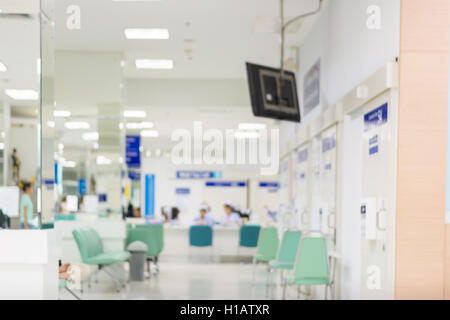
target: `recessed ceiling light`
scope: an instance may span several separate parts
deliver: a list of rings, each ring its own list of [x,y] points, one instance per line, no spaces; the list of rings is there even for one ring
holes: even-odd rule
[[[63,167],[72,168],[76,167],[76,162],[72,161],[68,161],[64,160],[63,163]]]
[[[133,130],[148,129],[153,128],[154,124],[151,122],[128,122],[130,123],[126,123],[126,128],[129,129]]]
[[[157,137],[159,136],[159,132],[156,130],[142,130],[140,133],[141,136],[144,137]]]
[[[25,89],[24,90],[18,89],[5,89],[5,94],[15,100],[37,100],[39,99],[39,95],[37,91],[33,90]]]
[[[69,121],[71,122],[67,122],[63,125],[68,129],[72,130],[89,129],[90,127],[90,126],[88,122],[80,121]]]
[[[125,35],[127,39],[134,39],[155,40],[164,40],[169,39],[170,35],[168,29],[162,28],[128,28],[124,30]]]
[[[71,112],[67,110],[56,110],[53,112],[53,116],[56,118],[63,117],[69,117],[71,116]]]
[[[173,60],[165,59],[138,59],[135,61],[137,69],[173,69],[174,65]]]
[[[0,61],[0,72],[6,72],[7,70],[7,68],[4,63]]]
[[[145,118],[147,115],[145,111],[139,110],[125,110],[123,114],[125,118]]]
[[[84,133],[82,136],[83,140],[88,141],[97,141],[99,138],[99,133],[97,132],[87,132],[89,133]]]
[[[239,130],[261,130],[266,129],[266,124],[256,123],[242,123],[240,124],[239,125]]]

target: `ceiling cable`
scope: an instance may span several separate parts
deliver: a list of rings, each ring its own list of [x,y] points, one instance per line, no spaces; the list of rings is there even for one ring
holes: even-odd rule
[[[317,9],[308,13],[303,14],[295,17],[289,20],[285,23],[284,20],[284,0],[280,0],[280,18],[281,24],[280,22],[281,28],[281,53],[280,57],[281,63],[280,61],[281,78],[283,78],[284,72],[284,56],[285,36],[285,32],[288,27],[293,23],[299,20],[308,16],[314,15],[321,11],[322,8],[323,0],[319,0],[319,5]]]

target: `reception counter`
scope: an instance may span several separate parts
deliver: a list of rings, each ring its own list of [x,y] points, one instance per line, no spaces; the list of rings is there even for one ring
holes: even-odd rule
[[[0,299],[58,299],[58,260],[61,254],[60,242],[58,238],[58,234],[53,230],[0,230],[0,243],[2,243],[0,254]]]

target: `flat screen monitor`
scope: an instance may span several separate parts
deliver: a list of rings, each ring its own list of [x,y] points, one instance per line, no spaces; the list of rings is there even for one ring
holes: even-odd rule
[[[295,73],[288,71],[284,71],[281,79],[281,69],[273,68],[250,63],[247,63],[247,76],[253,113],[256,117],[263,117],[289,121],[300,122],[301,120]]]

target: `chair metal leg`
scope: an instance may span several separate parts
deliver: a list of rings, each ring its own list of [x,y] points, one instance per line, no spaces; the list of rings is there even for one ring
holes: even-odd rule
[[[324,299],[327,300],[328,300],[328,291],[329,285],[326,285],[325,288],[325,292]]]
[[[256,268],[257,264],[256,257],[254,257],[253,260],[253,269],[252,282],[252,286],[256,285],[255,284],[256,276]]]
[[[64,288],[74,297],[78,300],[81,300],[81,298],[77,295],[70,289],[66,287]]]
[[[286,279],[283,279],[283,289],[282,296],[282,300],[286,300],[286,293],[287,287],[287,283]]]
[[[117,291],[118,293],[120,292],[120,288],[121,286],[120,281],[113,276],[107,269],[102,269],[116,284]]]

